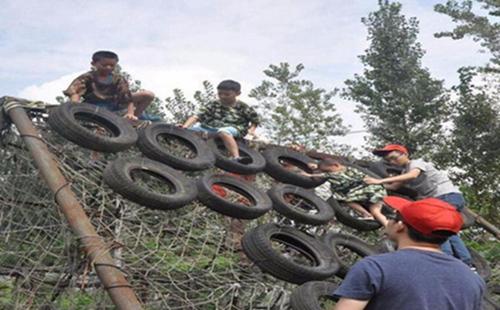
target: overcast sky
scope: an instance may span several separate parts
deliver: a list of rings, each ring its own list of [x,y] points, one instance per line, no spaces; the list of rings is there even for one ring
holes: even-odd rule
[[[272,64],[287,62],[294,66],[301,62],[306,67],[300,77],[313,81],[316,86],[329,90],[343,86],[343,81],[357,73],[361,73],[363,68],[358,58],[368,46],[366,28],[360,20],[378,7],[376,0],[347,1],[343,0],[257,0],[248,1],[210,0],[141,0],[102,1],[92,0],[0,0],[0,55],[2,62],[0,69],[0,96],[8,95],[53,102],[76,76],[90,69],[90,57],[95,50],[113,50],[119,54],[122,68],[141,81],[144,88],[154,91],[161,100],[170,96],[174,88],[181,88],[189,98],[194,91],[202,88],[202,81],[207,80],[216,85],[220,80],[230,78],[242,82],[242,99],[254,104],[247,96],[249,90],[260,84],[265,77],[262,71]],[[433,12],[433,6],[446,0],[403,0],[403,13],[407,18],[416,17],[420,22],[420,41],[426,51],[423,61],[425,67],[429,68],[434,78],[446,80],[446,87],[457,83],[457,70],[460,66],[483,64],[487,61],[487,55],[478,53],[478,45],[469,40],[456,41],[434,38],[433,33],[454,28],[449,17]],[[336,99],[337,110],[354,131],[363,130],[363,124],[354,112],[354,103]],[[362,134],[352,134],[342,141],[357,145],[362,144]]]

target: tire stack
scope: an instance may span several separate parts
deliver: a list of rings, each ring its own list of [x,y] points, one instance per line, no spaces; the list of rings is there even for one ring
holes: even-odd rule
[[[188,130],[164,123],[155,123],[137,132],[125,119],[107,110],[88,104],[63,103],[49,114],[48,122],[52,129],[68,140],[80,146],[97,152],[119,153],[136,145],[142,156],[116,159],[110,162],[102,172],[103,181],[114,191],[129,200],[148,208],[167,211],[181,208],[197,199],[209,209],[228,217],[245,220],[259,219],[271,210],[275,211],[273,220],[278,222],[262,223],[245,232],[241,240],[242,251],[260,270],[280,280],[299,285],[291,294],[290,303],[292,309],[321,309],[320,299],[336,300],[330,296],[337,284],[325,281],[335,276],[343,278],[353,263],[351,259],[345,259],[348,254],[363,257],[379,253],[374,248],[355,236],[343,233],[327,233],[319,238],[308,232],[311,227],[325,225],[335,218],[345,225],[360,231],[369,231],[381,228],[377,221],[361,221],[351,214],[346,206],[332,199],[325,201],[314,193],[314,188],[323,184],[325,180],[303,176],[301,172],[315,173],[307,165],[316,161],[301,153],[288,148],[272,147],[260,153],[240,142],[238,146],[241,154],[252,159],[250,164],[242,164],[228,159],[224,154],[225,147],[220,140],[205,140]],[[276,181],[265,193],[244,177],[254,175],[263,171]],[[190,172],[199,173],[214,166],[228,173],[206,173],[194,180],[184,174]],[[178,145],[188,149],[193,156],[187,156],[174,152]],[[378,163],[373,169],[383,170],[387,168]],[[232,195],[238,199],[228,199]],[[385,249],[380,244],[378,249]]]

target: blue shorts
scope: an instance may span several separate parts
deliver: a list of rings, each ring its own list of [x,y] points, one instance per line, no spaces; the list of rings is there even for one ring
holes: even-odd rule
[[[89,104],[95,105],[100,107],[105,108],[110,111],[115,112],[125,110],[127,110],[118,105],[113,103],[102,102],[98,102],[96,103],[91,103]]]
[[[203,127],[199,125],[197,125],[187,128],[190,130],[206,132],[213,134],[218,134],[216,133],[223,132],[229,134],[234,137],[238,137],[239,135],[238,130],[234,127],[230,127],[230,126],[217,129],[212,129]]]

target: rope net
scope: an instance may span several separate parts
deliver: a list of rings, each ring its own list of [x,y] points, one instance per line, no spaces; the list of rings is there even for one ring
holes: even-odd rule
[[[99,235],[105,240],[108,250],[118,267],[125,275],[145,309],[288,309],[289,294],[296,286],[262,273],[241,251],[239,240],[244,231],[261,223],[286,221],[283,217],[273,211],[255,220],[237,220],[217,213],[196,202],[176,210],[167,211],[151,210],[123,198],[108,187],[102,180],[102,166],[88,164],[95,154],[64,139],[50,129],[43,120],[43,114],[31,113],[33,121]],[[3,131],[0,152],[0,202],[0,309],[115,309],[93,268],[93,263],[86,258],[77,239],[72,232],[24,145],[15,128],[12,126]],[[383,231],[359,232],[332,221],[328,226],[315,227],[304,225],[300,228],[313,235],[320,235],[327,231],[351,233],[373,244],[382,236]],[[479,242],[489,256],[491,267],[498,267],[498,256],[492,252],[499,247],[480,229],[467,231],[464,237]],[[100,154],[100,161],[104,162],[123,157],[141,157],[140,151],[133,149],[116,154]],[[273,182],[265,173],[258,173],[254,185],[266,191]],[[203,172],[184,172],[189,177],[195,179],[206,173],[220,172],[214,168]],[[336,278],[328,280],[338,282]]]

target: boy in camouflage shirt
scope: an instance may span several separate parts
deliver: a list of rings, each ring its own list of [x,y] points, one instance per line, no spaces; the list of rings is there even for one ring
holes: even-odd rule
[[[76,78],[63,93],[70,98],[71,102],[80,102],[81,98],[85,102],[99,106],[115,112],[117,111],[126,110],[124,117],[134,121],[136,121],[153,100],[155,96],[151,91],[139,91],[131,94],[128,81],[121,75],[115,72],[116,67],[119,60],[116,53],[109,51],[98,51],[93,54],[91,64],[94,70],[84,73]]]
[[[186,120],[182,127],[215,135],[221,138],[226,148],[229,152],[233,160],[245,164],[249,163],[251,159],[247,157],[240,157],[238,147],[235,138],[243,138],[247,133],[256,137],[255,130],[259,122],[259,116],[253,108],[241,101],[237,100],[237,96],[241,94],[241,87],[238,82],[231,80],[223,80],[217,87],[219,100],[211,102],[199,109],[196,114]],[[201,124],[190,127],[190,126],[197,122]]]
[[[385,226],[387,226],[388,220],[381,212],[382,208],[381,200],[388,194],[383,186],[375,186],[371,184],[367,184],[363,182],[367,175],[353,167],[348,167],[341,164],[338,160],[328,158],[320,161],[318,165],[310,163],[309,167],[313,169],[318,169],[324,173],[317,174],[308,174],[304,172],[303,174],[312,177],[326,178],[329,183],[333,198],[339,201],[342,201],[362,215],[361,219],[375,219]],[[367,203],[369,211],[364,208],[360,203]]]

